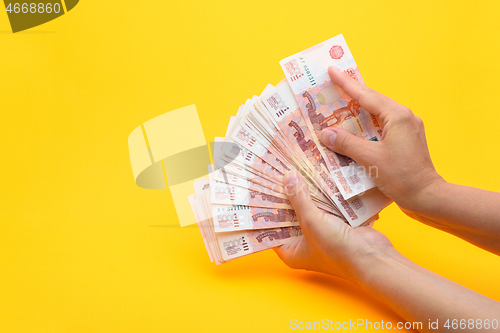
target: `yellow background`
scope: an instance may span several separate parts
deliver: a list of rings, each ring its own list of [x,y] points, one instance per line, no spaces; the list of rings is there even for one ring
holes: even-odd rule
[[[498,127],[500,123],[498,100],[500,69],[500,1],[486,1],[320,1],[83,1],[65,16],[23,33],[11,34],[6,12],[0,13],[0,106],[1,110],[0,201],[0,332],[279,332],[289,330],[289,320],[310,321],[326,318],[338,321],[361,318],[373,321],[400,321],[395,314],[350,283],[314,273],[289,270],[270,250],[217,267],[209,261],[199,232],[195,227],[179,228],[169,190],[144,190],[134,184],[126,142],[130,132],[142,123],[164,112],[195,103],[208,141],[224,134],[229,118],[245,100],[284,76],[277,61],[342,32],[368,84],[410,108],[425,120],[430,150],[437,169],[448,181],[500,191]],[[393,206],[383,212],[375,227],[389,236],[396,248],[418,264],[499,301],[500,259],[453,237],[412,221]]]

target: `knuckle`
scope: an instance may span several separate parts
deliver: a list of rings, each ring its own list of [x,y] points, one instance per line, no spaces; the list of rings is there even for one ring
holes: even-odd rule
[[[424,127],[424,123],[422,119],[419,116],[415,115],[414,118],[415,116],[415,120],[418,126],[422,128]]]
[[[400,113],[407,119],[408,119],[414,116],[412,110],[410,108],[406,107],[402,106],[404,107],[401,107],[401,109]]]
[[[406,108],[408,107],[399,106],[394,114],[394,118],[399,122],[403,122],[405,123],[413,120],[414,119],[414,115],[410,108]]]
[[[359,91],[358,95],[357,100],[359,104],[364,104],[370,100],[375,92],[373,89],[365,85],[360,85],[359,87]]]

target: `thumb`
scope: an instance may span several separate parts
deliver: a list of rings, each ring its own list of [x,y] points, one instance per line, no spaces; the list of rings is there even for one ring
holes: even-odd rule
[[[330,149],[337,153],[354,159],[358,164],[363,165],[367,164],[366,156],[373,148],[373,142],[360,138],[348,131],[340,128],[331,127],[323,130],[320,135],[321,142]]]
[[[299,220],[301,228],[307,232],[315,222],[320,220],[323,214],[315,205],[310,196],[308,185],[306,183],[295,171],[289,171],[284,178],[284,183],[285,193],[293,208]]]

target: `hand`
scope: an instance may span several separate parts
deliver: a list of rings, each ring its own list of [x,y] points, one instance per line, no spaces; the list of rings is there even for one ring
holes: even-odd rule
[[[364,140],[345,130],[334,127],[330,127],[322,131],[320,140],[330,149],[340,154],[351,157],[360,165],[370,171],[373,180],[380,190],[399,205],[403,210],[417,212],[422,200],[426,195],[426,191],[445,182],[437,173],[432,163],[428,149],[422,120],[406,107],[360,83],[338,69],[334,67],[330,67],[328,72],[332,82],[341,88],[362,107],[368,112],[378,117],[384,125],[381,142],[376,142]],[[373,170],[377,171],[373,178]]]
[[[385,235],[377,231],[367,227],[352,228],[335,216],[319,210],[311,200],[308,187],[304,180],[294,172],[289,172],[284,179],[285,192],[298,217],[304,235],[295,240],[275,249],[279,257],[291,268],[298,268],[326,273],[344,278],[356,283],[361,274],[366,274],[367,263],[371,254],[384,253],[393,249],[392,245]]]
[[[425,325],[429,320],[443,322],[450,318],[474,318],[489,321],[500,313],[500,303],[479,294],[418,266],[397,252],[386,237],[379,232],[367,227],[352,228],[333,215],[320,211],[314,204],[310,197],[308,188],[304,181],[294,173],[288,173],[284,179],[285,192],[295,211],[304,234],[293,241],[274,249],[279,256],[290,268],[300,268],[329,274],[348,279],[356,284],[378,300],[390,307],[408,322],[424,323],[424,326],[413,327],[428,332]]]

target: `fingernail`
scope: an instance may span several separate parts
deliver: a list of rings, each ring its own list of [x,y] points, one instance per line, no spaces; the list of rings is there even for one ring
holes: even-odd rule
[[[338,67],[334,66],[330,66],[329,68],[333,70],[335,72],[339,72],[340,70]]]
[[[335,142],[337,135],[337,134],[334,130],[328,129],[326,129],[321,132],[321,141],[326,144],[333,146]]]
[[[298,183],[299,180],[298,177],[297,173],[294,171],[290,171],[286,173],[284,180],[285,185],[285,189],[288,190],[293,186]]]

